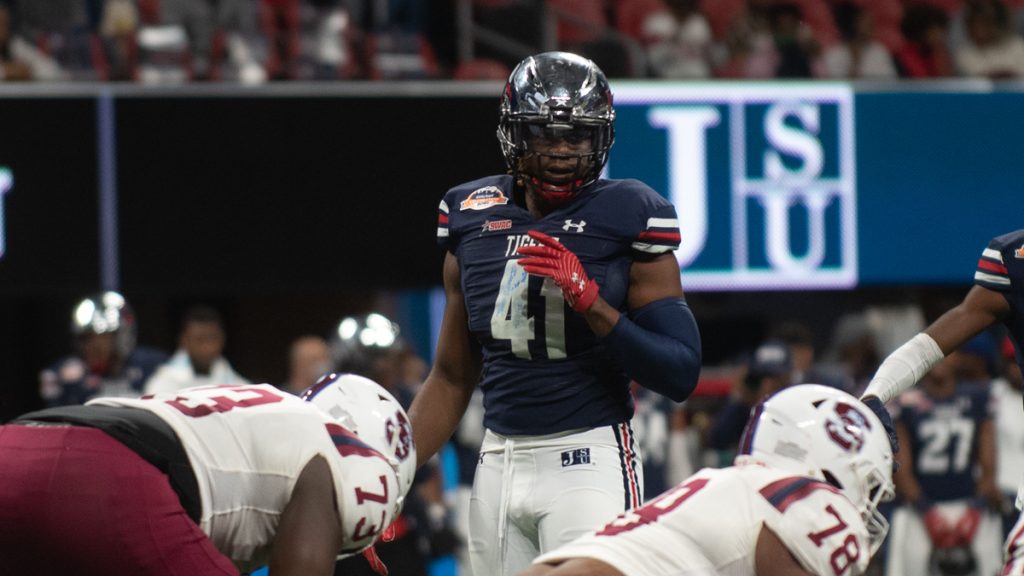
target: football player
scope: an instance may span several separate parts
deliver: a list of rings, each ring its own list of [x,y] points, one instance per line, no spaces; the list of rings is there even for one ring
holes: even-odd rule
[[[363,553],[383,571],[370,547],[400,511],[415,472],[415,449],[406,413],[390,394],[368,378],[328,373],[299,398],[268,384],[200,387],[139,399],[97,398],[82,406],[51,408],[23,415],[0,429],[0,554],[6,574],[107,574],[160,575],[236,574],[269,564],[271,575],[333,575],[336,556]]]
[[[920,387],[906,391],[897,398],[896,428],[903,448],[896,456],[900,464],[895,476],[898,493],[905,504],[894,511],[892,521],[892,535],[887,562],[887,574],[895,576],[906,574],[971,574],[965,567],[971,562],[976,563],[980,574],[996,574],[999,568],[999,524],[994,514],[989,513],[987,503],[998,502],[999,495],[995,483],[995,442],[992,404],[988,383],[957,380],[955,358],[951,357],[938,364],[922,379]],[[952,566],[954,548],[964,548],[957,556],[965,560],[960,571],[928,570],[930,558],[948,557],[943,564]]]
[[[629,380],[680,402],[697,384],[701,357],[699,332],[680,285],[680,270],[672,252],[680,241],[675,208],[641,181],[600,178],[614,139],[612,95],[607,79],[594,63],[573,53],[547,52],[526,58],[513,69],[501,98],[498,137],[510,173],[482,178],[449,189],[439,206],[438,240],[447,251],[443,268],[446,305],[432,370],[409,410],[423,463],[451,437],[477,385],[483,392],[485,432],[471,498],[469,550],[474,573],[499,575],[519,572],[540,552],[550,550],[643,501],[641,460],[630,423],[633,412]]]
[[[705,468],[640,508],[626,512],[570,544],[541,556],[523,576],[661,576],[678,575],[785,576],[841,576],[862,574],[885,537],[888,525],[876,506],[893,495],[892,469],[893,455],[880,421],[854,397],[835,388],[805,383],[785,389],[766,399],[755,409],[745,431],[741,452],[733,466],[719,469]]]
[[[168,357],[165,352],[136,344],[137,327],[134,311],[123,295],[112,290],[86,296],[75,304],[72,313],[71,330],[75,346],[75,354],[62,359],[40,372],[40,394],[46,406],[57,406],[81,404],[92,398],[105,396],[136,397],[141,395],[146,381]]]
[[[946,356],[983,331],[999,323],[1005,326],[1016,349],[1017,364],[1024,367],[1024,358],[1021,347],[1024,343],[1024,228],[992,239],[982,253],[974,277],[974,285],[961,303],[945,313],[923,331],[897,349],[884,360],[862,395],[863,401],[887,424],[894,449],[899,448],[884,404],[918,381]],[[1002,574],[1024,576],[1024,515],[1008,536],[1005,548],[1007,564]],[[1018,508],[1024,503],[1024,499],[1019,492],[1017,500]]]

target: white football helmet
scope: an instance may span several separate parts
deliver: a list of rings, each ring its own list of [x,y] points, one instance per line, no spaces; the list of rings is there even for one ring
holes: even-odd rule
[[[375,382],[367,378],[352,374],[329,373],[320,377],[317,382],[301,395],[302,399],[310,402],[335,419],[344,427],[358,436],[360,440],[386,457],[396,470],[400,492],[398,500],[399,510],[412,483],[416,470],[416,452],[410,422],[404,409],[391,393]]]
[[[868,529],[872,555],[877,551],[888,531],[888,522],[877,509],[879,503],[894,498],[894,485],[892,480],[893,454],[881,421],[853,396],[837,389],[817,384],[803,384],[786,388],[769,397],[755,408],[744,432],[738,462],[753,460],[770,466],[819,479],[837,487],[857,506]]]

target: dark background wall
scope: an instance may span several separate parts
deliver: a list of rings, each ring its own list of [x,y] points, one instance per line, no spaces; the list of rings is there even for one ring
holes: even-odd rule
[[[72,304],[84,294],[104,288],[103,262],[115,262],[117,283],[137,311],[140,343],[173,350],[180,316],[190,304],[210,303],[224,312],[228,331],[227,355],[241,372],[255,381],[281,382],[285,376],[287,343],[303,333],[328,334],[342,316],[375,308],[394,308],[396,295],[439,286],[442,254],[435,244],[437,203],[450,185],[505,170],[496,140],[497,88],[488,85],[474,94],[409,97],[362,91],[356,95],[308,90],[304,93],[117,93],[114,102],[118,245],[115,254],[102,254],[100,232],[99,104],[95,94],[55,97],[0,97],[0,164],[13,170],[16,185],[2,199],[7,251],[0,260],[0,421],[37,406],[37,371],[70,351],[69,323]],[[939,311],[963,294],[965,284],[831,292],[703,293],[689,295],[704,335],[706,364],[715,364],[756,343],[775,322],[793,317],[810,324],[824,346],[837,315],[875,303],[924,302]]]
[[[209,303],[223,310],[228,326],[228,355],[243,374],[260,381],[283,381],[288,341],[304,332],[326,335],[343,315],[388,305],[387,294],[439,285],[441,254],[435,242],[437,204],[449,186],[504,169],[493,131],[497,118],[495,99],[370,97],[163,97],[115,98],[120,288],[138,312],[139,342],[173,350],[180,315],[191,303]],[[97,104],[93,98],[0,99],[0,165],[11,168],[16,184],[4,200],[7,252],[0,260],[0,418],[35,406],[37,371],[70,349],[70,313],[76,298],[101,288],[97,148]]]

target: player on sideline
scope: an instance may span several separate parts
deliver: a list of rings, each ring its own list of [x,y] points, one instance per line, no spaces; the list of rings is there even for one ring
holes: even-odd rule
[[[879,501],[893,498],[892,452],[880,421],[854,397],[835,388],[806,383],[781,390],[756,407],[744,433],[742,449],[733,466],[720,469],[705,468],[642,507],[627,512],[568,545],[539,557],[523,576],[800,576],[845,576],[862,574],[887,533],[887,522],[877,508]]]
[[[269,564],[270,575],[333,575],[336,556],[363,552],[373,565],[376,559],[370,547],[401,508],[415,471],[415,450],[405,412],[393,397],[373,381],[359,376],[327,374],[299,398],[268,384],[200,387],[140,399],[96,398],[85,405],[48,409],[24,415],[0,429],[0,556],[4,573],[16,574],[238,575]]]
[[[498,137],[510,174],[482,178],[450,189],[439,206],[438,240],[447,250],[443,269],[446,305],[432,371],[409,409],[421,461],[425,462],[451,437],[477,384],[483,392],[485,436],[475,474],[470,514],[469,552],[474,574],[511,575],[526,567],[538,553],[555,548],[643,501],[641,463],[631,428],[630,379],[680,402],[696,387],[701,358],[699,333],[681,288],[679,267],[672,253],[680,241],[674,206],[640,181],[600,179],[614,137],[612,95],[604,74],[589,60],[570,53],[549,52],[526,58],[512,71],[501,99]]]
[[[1004,324],[1015,346],[1017,363],[1024,369],[1024,358],[1021,347],[1024,342],[1024,228],[992,239],[982,253],[974,278],[974,285],[961,303],[945,313],[922,332],[897,349],[884,360],[862,395],[862,399],[879,417],[888,418],[884,404],[917,382],[946,356],[983,331],[998,323]],[[1024,515],[1008,536],[1005,550],[1007,563],[1002,576],[1024,575]],[[1022,503],[1022,494],[1018,493],[1018,508]]]

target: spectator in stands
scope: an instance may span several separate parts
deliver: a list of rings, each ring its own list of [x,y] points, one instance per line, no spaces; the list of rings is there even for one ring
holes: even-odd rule
[[[315,383],[320,376],[332,369],[330,349],[325,339],[314,335],[304,335],[295,339],[289,347],[288,360],[289,367],[287,380],[283,388],[295,394],[300,394]]]
[[[988,506],[998,504],[999,494],[995,484],[995,441],[989,387],[958,381],[956,377],[956,358],[951,356],[934,367],[921,381],[921,386],[903,393],[897,400],[896,427],[902,449],[896,454],[899,465],[894,476],[898,495],[904,504],[893,513],[887,572],[890,576],[933,573],[936,565],[959,568],[958,574],[996,574],[1000,565],[1000,528],[995,516],[988,512]]]
[[[846,382],[844,388],[850,390],[856,395],[865,387],[878,366],[880,356],[876,337],[864,312],[846,314],[840,318],[833,330],[831,343],[820,366],[823,371]]]
[[[133,0],[106,0],[103,4],[101,17],[97,27],[104,49],[109,71],[106,79],[117,81],[134,80],[137,54],[136,36],[140,23],[138,10]]]
[[[192,80],[213,79],[217,73],[246,83],[259,83],[267,78],[261,65],[257,61],[251,41],[256,34],[256,3],[246,0],[159,0],[159,25],[183,27],[187,35],[190,55],[189,66]],[[226,74],[223,68],[229,68]]]
[[[983,332],[968,341],[952,353],[955,357],[956,376],[959,381],[973,383],[985,386],[990,385],[998,370],[998,348],[995,338],[987,332]]]
[[[249,381],[237,373],[223,355],[226,340],[222,315],[215,309],[206,305],[190,308],[184,315],[179,336],[179,347],[170,360],[161,366],[145,384],[145,394],[152,394],[174,391],[189,387],[207,385],[249,384]]]
[[[52,81],[64,79],[64,75],[57,63],[51,59],[38,49],[30,42],[14,32],[11,7],[6,3],[0,1],[0,81]]]
[[[781,2],[771,4],[768,9],[769,21],[778,58],[775,74],[776,78],[811,78],[819,75],[816,71],[820,49],[809,28],[804,21],[801,7],[796,3]]]
[[[907,6],[901,24],[901,30],[905,41],[896,55],[896,63],[901,76],[911,78],[929,78],[948,77],[954,74],[952,59],[947,42],[947,36],[949,32],[949,17],[943,10],[927,3],[917,2]]]
[[[1005,337],[1002,343],[1000,354],[1001,376],[994,380],[992,386],[992,395],[995,409],[997,485],[1002,495],[1001,510],[1004,539],[1017,520],[1018,513],[1014,505],[1019,485],[1024,477],[1024,420],[1020,416],[1020,407],[1024,402],[1024,381],[1020,367],[1015,361],[1015,355],[1012,342],[1009,337]]]
[[[892,55],[885,46],[874,37],[874,22],[872,14],[857,3],[849,0],[837,3],[833,8],[834,20],[840,35],[840,42],[826,49],[823,56],[823,69],[826,77],[856,79],[860,78],[883,79],[895,78],[897,74]]]
[[[965,42],[957,48],[955,56],[958,72],[964,76],[996,79],[1024,77],[1024,39],[1013,32],[1008,7],[1000,0],[970,0],[965,7],[965,15],[966,35]]]
[[[852,382],[841,373],[830,372],[817,365],[817,353],[812,330],[805,324],[798,321],[787,321],[780,324],[771,331],[769,335],[770,339],[780,341],[786,344],[789,348],[792,361],[792,380],[794,384],[813,383],[825,385],[840,389],[852,394]]]
[[[769,340],[758,346],[747,365],[747,370],[740,386],[735,390],[733,395],[717,415],[708,435],[708,444],[710,448],[724,452],[727,457],[722,461],[730,461],[738,446],[751,409],[768,396],[793,384],[793,364],[789,348],[785,343],[777,340]]]
[[[137,326],[134,311],[122,295],[113,290],[88,296],[80,301],[73,308],[71,330],[75,346],[75,354],[60,360],[40,373],[40,393],[47,407],[82,404],[94,397],[136,397],[142,394],[144,383],[167,358],[167,354],[157,349],[136,345]]]
[[[715,76],[726,78],[753,79],[774,78],[779,61],[766,8],[757,3],[750,3],[745,6],[738,16],[733,19],[724,35],[723,45],[725,54],[720,58],[721,62],[716,68]]]
[[[711,47],[712,33],[708,20],[700,11],[698,0],[665,0],[669,10],[660,12],[649,18],[645,30],[648,64],[653,76],[661,78],[680,79],[707,78],[711,73],[709,52]]]

